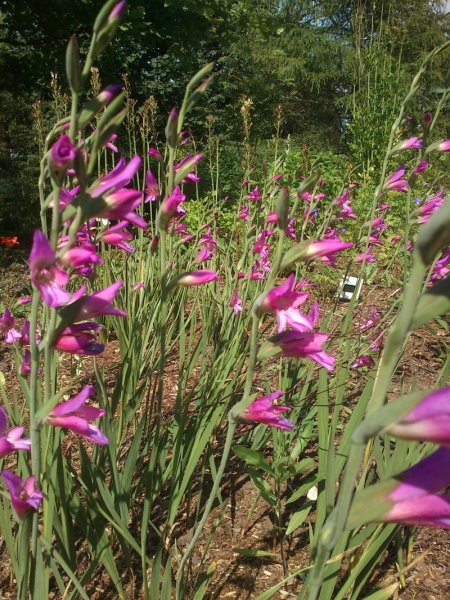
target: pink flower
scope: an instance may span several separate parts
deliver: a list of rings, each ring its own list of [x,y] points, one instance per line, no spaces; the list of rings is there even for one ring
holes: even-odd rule
[[[146,174],[145,203],[152,201],[152,202],[156,200],[160,193],[160,189],[157,180],[149,168]]]
[[[99,239],[105,243],[115,246],[129,253],[134,253],[134,247],[127,243],[127,242],[133,239],[132,233],[124,230],[130,224],[126,221],[122,221],[106,229],[100,234]]]
[[[420,216],[418,223],[421,224],[427,221],[434,212],[436,212],[444,202],[444,198],[443,195],[444,191],[440,189],[440,192],[429,199],[426,203],[421,206],[417,207],[417,212]]]
[[[148,149],[147,154],[152,157],[157,159],[161,161],[162,157],[158,149],[153,147]]]
[[[282,414],[291,410],[291,408],[287,406],[279,406],[273,403],[285,393],[281,391],[277,391],[273,393],[256,399],[246,409],[242,411],[239,417],[241,420],[266,424],[270,427],[291,431],[295,426],[289,420],[280,416]]]
[[[49,162],[52,169],[60,171],[65,171],[72,165],[77,153],[77,148],[66,134],[60,135],[60,137],[51,148],[49,152]]]
[[[337,239],[323,239],[315,242],[311,242],[308,244],[306,257],[311,258],[319,258],[324,262],[332,267],[336,267],[335,259],[335,255],[339,252],[353,247],[353,243],[344,242],[336,238]]]
[[[169,224],[170,220],[174,217],[184,216],[185,212],[180,205],[185,201],[186,197],[182,192],[179,186],[177,185],[170,196],[166,197],[161,204],[158,215],[158,225],[161,229],[166,230]]]
[[[218,275],[215,271],[209,270],[199,270],[197,271],[187,272],[180,275],[176,277],[173,281],[173,285],[184,286],[193,286],[202,285],[214,281],[218,279]]]
[[[400,143],[396,149],[399,150],[419,149],[422,147],[423,141],[416,137],[412,137],[410,138],[405,140]]]
[[[109,149],[110,150],[115,153],[118,153],[118,147],[113,143],[115,142],[117,138],[117,134],[113,133],[106,141],[104,145],[104,147]]]
[[[83,406],[87,399],[93,395],[95,391],[92,385],[87,385],[79,394],[67,401],[59,404],[53,408],[46,420],[52,426],[68,429],[94,443],[102,445],[108,444],[108,438],[95,425],[91,425],[90,422],[103,416],[105,411],[96,407],[88,406]]]
[[[118,291],[123,284],[122,281],[118,281],[104,289],[82,297],[76,300],[77,311],[72,320],[73,323],[94,318],[95,317],[108,315],[124,317],[128,314],[121,309],[115,307],[112,303]],[[72,303],[67,306],[73,310]]]
[[[416,176],[418,175],[427,169],[429,164],[426,160],[423,160],[419,162],[419,163],[415,168],[413,172]]]
[[[434,526],[450,529],[450,495],[437,495],[439,491],[450,484],[450,451],[446,448],[441,448],[415,465],[393,477],[379,482],[357,493],[352,508],[349,519],[350,529],[364,522],[371,521],[391,522],[409,525]]]
[[[237,290],[234,290],[231,298],[229,302],[229,307],[230,305],[233,309],[234,314],[236,315],[243,310],[242,304],[242,300],[240,299],[239,299]]]
[[[289,357],[308,358],[316,362],[328,370],[333,370],[336,358],[323,350],[322,346],[328,339],[328,335],[323,333],[289,331],[285,331],[275,336],[262,344],[257,357],[262,360],[272,357],[277,357],[282,356]]]
[[[92,198],[96,198],[108,191],[116,191],[128,185],[140,168],[141,161],[140,157],[136,155],[127,164],[124,158],[120,159],[115,167],[111,171],[99,178],[92,188],[89,192]]]
[[[85,322],[87,323],[74,324],[64,329],[57,338],[54,343],[54,347],[61,351],[73,354],[90,356],[100,354],[104,349],[104,345],[96,342],[96,335],[92,332],[101,328],[101,325],[93,322]]]
[[[69,277],[66,271],[56,266],[56,256],[48,240],[41,230],[36,230],[34,234],[32,247],[29,259],[29,263],[31,271],[31,280],[33,284],[39,291],[44,302],[51,307],[56,307],[66,304],[70,298],[70,294],[62,287],[68,283]]]
[[[433,150],[436,150],[442,152],[449,152],[450,150],[450,139],[445,139],[447,140],[443,140],[436,144],[433,144]]]
[[[105,206],[96,216],[112,220],[126,221],[144,230],[148,227],[144,219],[133,211],[142,203],[142,193],[138,190],[122,188],[115,191],[108,192],[104,197]]]
[[[38,510],[43,497],[42,492],[35,487],[35,477],[31,476],[24,480],[10,471],[6,469],[2,471],[2,476],[9,491],[13,508],[19,518],[23,519],[29,510]]]
[[[385,190],[391,190],[400,191],[406,193],[408,190],[408,181],[400,178],[404,176],[406,170],[404,166],[402,166],[388,178],[383,186]]]
[[[106,106],[121,92],[123,88],[123,84],[111,84],[102,90],[97,97],[97,100]]]
[[[256,310],[260,313],[268,312],[276,314],[278,326],[278,332],[283,331],[288,325],[297,331],[303,332],[313,329],[313,323],[297,309],[308,299],[308,293],[295,291],[295,276],[292,272],[283,284],[274,288],[267,292],[264,296],[256,305]]]
[[[363,332],[371,329],[379,323],[381,315],[377,308],[374,306],[370,306],[369,310],[370,316],[368,317],[364,317],[359,328],[360,331]]]
[[[249,221],[250,219],[249,210],[249,206],[245,205],[244,205],[240,207],[240,211],[238,215],[238,218],[242,220]]]
[[[259,186],[255,186],[253,190],[246,196],[246,198],[254,202],[260,201],[262,198],[262,196],[259,190]]]
[[[376,262],[376,259],[371,252],[370,248],[365,252],[359,253],[356,259],[357,262],[374,263]]]
[[[5,308],[4,312],[0,316],[0,338],[6,343],[13,343],[22,337],[21,333],[14,329],[15,320],[12,316],[8,308]]]
[[[353,369],[357,369],[365,367],[371,367],[375,364],[373,358],[367,355],[363,354],[364,355],[361,355],[352,363],[351,368]]]
[[[2,458],[15,450],[22,450],[29,451],[31,448],[31,440],[27,438],[22,438],[24,427],[15,427],[8,430],[8,419],[6,411],[4,407],[0,407],[0,458]]]
[[[197,154],[193,157],[189,152],[179,163],[174,166],[175,173],[179,173],[181,171],[186,172],[186,174],[183,178],[182,183],[197,183],[200,181],[200,177],[193,171],[190,171],[190,169],[194,168],[201,159],[202,159],[203,155],[202,153]]]
[[[394,424],[390,425],[387,429],[390,435],[404,439],[426,441],[442,445],[450,448],[450,387],[446,387],[435,391],[426,396]]]

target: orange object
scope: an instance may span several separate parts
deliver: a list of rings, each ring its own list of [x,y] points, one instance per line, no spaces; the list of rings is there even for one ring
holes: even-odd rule
[[[0,244],[5,246],[9,248],[20,245],[19,244],[18,237],[16,236],[0,236]]]

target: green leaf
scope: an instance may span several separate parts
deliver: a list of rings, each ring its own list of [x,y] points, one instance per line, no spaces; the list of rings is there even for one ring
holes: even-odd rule
[[[235,445],[232,449],[235,454],[245,462],[249,465],[255,466],[260,468],[268,474],[273,475],[273,471],[272,467],[264,458],[261,454],[254,450],[239,445]]]
[[[254,558],[263,557],[271,557],[278,558],[278,554],[273,552],[257,549],[249,549],[237,548],[233,548],[233,551],[243,556],[250,557],[256,557]]]
[[[301,526],[309,514],[313,506],[309,505],[299,511],[295,512],[291,517],[285,533],[286,537],[289,535]]]

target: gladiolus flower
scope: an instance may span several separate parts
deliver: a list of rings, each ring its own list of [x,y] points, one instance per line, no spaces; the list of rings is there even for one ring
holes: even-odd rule
[[[144,230],[148,227],[143,217],[133,212],[142,202],[142,192],[132,189],[123,188],[116,191],[109,192],[104,197],[106,206],[97,216],[111,220],[124,220]]]
[[[397,151],[413,149],[419,149],[422,147],[423,141],[416,137],[412,137],[410,138],[405,140],[398,144],[393,150],[393,151]]]
[[[229,302],[229,307],[230,305],[233,309],[234,314],[236,315],[243,310],[242,303],[242,301],[238,296],[237,290],[234,290],[234,291],[231,298]]]
[[[29,263],[31,271],[31,280],[33,284],[39,291],[44,302],[51,307],[56,307],[66,304],[70,298],[70,294],[62,287],[68,283],[69,277],[66,271],[56,266],[56,256],[48,240],[41,230],[36,230],[34,234],[32,247],[29,259]]]
[[[64,171],[68,169],[72,165],[77,153],[77,148],[66,134],[60,135],[60,137],[51,148],[49,152],[49,161],[50,165],[53,170]]]
[[[319,258],[324,262],[332,267],[336,267],[335,259],[335,255],[339,252],[353,247],[353,243],[347,242],[343,242],[338,239],[323,239],[318,241],[309,243],[306,250],[306,256],[309,258]]]
[[[245,205],[244,205],[240,207],[240,211],[238,215],[238,218],[242,220],[249,221],[250,221],[249,208],[249,206]]]
[[[259,314],[267,312],[276,314],[278,326],[278,332],[283,331],[288,325],[297,331],[303,332],[313,329],[313,323],[297,309],[308,299],[308,293],[295,291],[295,277],[293,272],[282,285],[273,288],[264,295],[262,299],[256,302],[255,309]]]
[[[446,139],[441,141],[436,144],[434,144],[428,148],[428,151],[434,150],[436,151],[445,152],[449,152],[450,150],[450,139]]]
[[[141,161],[140,157],[136,155],[127,163],[124,158],[120,159],[115,167],[108,173],[99,178],[95,185],[89,192],[91,197],[95,198],[103,194],[107,191],[116,191],[121,189],[128,185],[140,167]]]
[[[117,224],[106,229],[100,234],[99,239],[105,243],[115,246],[129,253],[134,253],[134,248],[129,244],[127,242],[133,239],[133,233],[123,230],[130,224],[126,221],[122,221]]]
[[[371,329],[379,323],[381,314],[380,313],[375,306],[370,306],[369,310],[370,316],[368,317],[364,317],[359,328],[360,331],[363,332]]]
[[[262,360],[269,358],[283,356],[287,357],[308,358],[316,362],[328,370],[333,370],[336,358],[323,350],[322,346],[328,339],[328,335],[323,333],[288,331],[280,333],[262,344],[257,357]]]
[[[90,356],[100,354],[104,349],[104,345],[96,342],[96,335],[92,332],[101,328],[101,325],[93,322],[85,322],[87,323],[74,324],[64,329],[57,338],[54,343],[54,347],[59,350],[65,352],[80,355],[85,355]]]
[[[152,202],[156,200],[160,193],[160,189],[157,180],[150,169],[148,169],[146,174],[145,203],[152,201]]]
[[[158,215],[158,225],[160,229],[166,230],[169,223],[172,218],[178,216],[183,216],[186,212],[181,208],[181,204],[185,201],[186,197],[181,191],[180,187],[177,185],[170,196],[166,197],[161,204]]]
[[[386,181],[384,185],[384,190],[392,190],[404,192],[406,193],[408,190],[408,181],[400,178],[404,176],[406,170],[404,166],[401,166],[398,170],[391,175]]]
[[[95,292],[90,295],[84,296],[76,301],[78,309],[76,314],[73,319],[74,323],[84,320],[92,319],[92,318],[104,315],[125,317],[127,313],[121,309],[115,307],[112,303],[118,291],[123,284],[123,281],[118,281],[102,290]]]
[[[43,497],[42,492],[35,487],[35,477],[31,476],[24,480],[10,471],[6,469],[2,471],[2,476],[9,491],[13,508],[19,518],[23,519],[29,510],[38,510]]]
[[[421,400],[405,415],[398,421],[387,428],[387,431],[390,435],[404,439],[408,439],[433,442],[450,448],[450,386],[442,389],[437,390],[426,396]]]
[[[79,394],[67,401],[59,404],[53,408],[46,420],[52,426],[68,429],[94,443],[102,445],[108,444],[108,438],[95,426],[89,423],[105,415],[105,411],[96,407],[88,406],[83,406],[87,399],[95,393],[94,387],[88,384]]]
[[[8,429],[8,419],[6,411],[4,407],[0,407],[0,458],[2,458],[14,450],[22,450],[29,451],[31,448],[31,440],[27,438],[22,438],[24,427],[15,427],[9,430]]]
[[[450,495],[437,495],[436,493],[450,484],[450,451],[446,448],[440,448],[432,454],[413,466],[392,478],[380,482],[361,491],[356,494],[349,517],[348,527],[352,528],[369,521],[393,522],[409,525],[427,525],[446,528],[450,528]]]
[[[254,202],[260,201],[262,198],[262,196],[259,190],[259,188],[258,186],[254,186],[256,187],[245,197],[248,199]]]
[[[187,272],[182,274],[178,276],[170,283],[170,287],[178,285],[179,286],[193,286],[202,285],[214,281],[218,279],[218,275],[215,271],[209,270],[199,270],[197,271]]]
[[[352,364],[350,368],[357,369],[365,367],[371,367],[375,364],[373,358],[367,355],[363,354],[364,355],[360,355]]]
[[[262,423],[270,427],[285,430],[291,430],[294,428],[294,424],[287,419],[280,416],[282,414],[291,410],[291,408],[287,406],[279,406],[273,403],[285,393],[281,391],[277,391],[273,393],[256,399],[245,409],[240,413],[239,418],[245,421],[249,421],[253,422]]]
[[[0,316],[0,338],[6,343],[13,343],[22,337],[18,331],[14,329],[15,320],[10,313],[9,309],[5,308],[4,312]]]
[[[376,259],[371,252],[370,248],[365,252],[359,253],[356,259],[357,262],[374,263],[376,262]]]

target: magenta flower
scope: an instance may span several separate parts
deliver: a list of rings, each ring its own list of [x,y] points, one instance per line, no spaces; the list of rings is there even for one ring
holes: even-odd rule
[[[370,248],[365,252],[363,252],[357,255],[356,260],[357,262],[374,263],[376,262],[376,258],[373,255]]]
[[[240,413],[239,418],[245,421],[249,421],[253,422],[262,423],[271,427],[286,430],[291,430],[294,428],[294,424],[287,419],[280,416],[282,414],[292,409],[287,406],[279,406],[273,403],[285,393],[281,391],[276,391],[271,394],[258,398],[252,402],[249,406]]]
[[[43,497],[42,492],[35,487],[35,477],[31,476],[24,480],[10,471],[6,469],[2,471],[2,476],[9,491],[13,508],[19,518],[23,519],[29,510],[38,510]]]
[[[385,190],[392,190],[404,192],[406,193],[408,190],[408,181],[405,179],[401,179],[404,175],[406,170],[403,165],[388,178],[383,186]]]
[[[118,147],[113,143],[117,140],[117,135],[118,134],[114,133],[109,136],[109,137],[104,144],[104,147],[110,150],[115,153],[118,153]]]
[[[267,216],[266,217],[265,222],[268,224],[277,223],[278,221],[278,216],[276,211],[272,211],[274,212],[269,212]]]
[[[4,312],[0,316],[0,338],[6,343],[13,343],[22,337],[21,333],[14,329],[15,320],[12,316],[8,308],[5,308]]]
[[[308,292],[295,292],[295,276],[292,272],[284,283],[268,291],[260,301],[256,305],[256,310],[260,313],[268,312],[276,314],[278,326],[278,332],[282,331],[288,326],[299,332],[307,331],[313,329],[313,324],[308,317],[302,314],[298,309],[308,298]]]
[[[103,264],[101,257],[96,254],[94,245],[89,242],[83,242],[81,245],[72,247],[64,251],[64,246],[63,249],[63,253],[58,261],[67,268],[71,267],[75,269],[89,265],[98,264]]]
[[[336,358],[323,350],[322,346],[328,339],[328,335],[323,333],[289,331],[285,331],[275,336],[262,344],[257,357],[262,360],[267,358],[283,356],[287,357],[308,358],[316,362],[328,370],[333,370]]]
[[[374,365],[374,361],[372,357],[368,356],[369,355],[362,354],[352,363],[351,368],[353,369],[357,369],[365,367],[371,367]]]
[[[93,322],[85,322],[87,323],[74,324],[64,329],[57,338],[54,343],[54,347],[61,351],[73,354],[91,356],[99,354],[104,351],[104,344],[98,343],[94,331],[101,329],[101,325]]]
[[[242,220],[249,221],[250,221],[249,208],[249,206],[245,205],[244,205],[240,207],[240,211],[238,215],[238,218]]]
[[[254,202],[260,201],[262,198],[262,196],[259,190],[259,188],[258,186],[254,186],[256,187],[245,197],[248,199]]]
[[[127,164],[124,158],[120,159],[115,167],[109,172],[98,179],[94,186],[89,192],[91,197],[95,198],[103,194],[107,191],[116,191],[128,185],[139,169],[141,164],[141,160],[139,156],[135,155]]]
[[[197,183],[200,181],[200,177],[193,171],[190,171],[191,168],[195,167],[202,158],[204,154],[200,153],[193,156],[189,153],[178,163],[174,167],[175,173],[179,173],[181,171],[185,172],[186,170],[188,171],[183,178],[182,183]]]
[[[422,146],[423,142],[417,137],[412,137],[410,138],[405,140],[398,144],[398,146],[392,150],[399,150],[420,149]]]
[[[423,160],[419,162],[419,163],[415,168],[413,172],[416,176],[418,175],[427,169],[429,164],[426,160]]]
[[[51,148],[49,152],[49,163],[53,170],[66,170],[72,165],[77,153],[77,148],[66,134],[60,135],[60,137]]]
[[[188,272],[182,274],[178,276],[173,280],[172,285],[185,286],[193,286],[202,285],[214,281],[218,279],[218,275],[215,271],[209,270],[200,270],[196,271]]]
[[[161,161],[162,157],[158,149],[153,147],[148,149],[147,154],[152,157],[157,159]]]
[[[393,522],[409,525],[426,525],[446,528],[450,528],[450,495],[436,495],[439,491],[450,484],[450,451],[446,448],[440,448],[420,462],[392,478],[380,482],[363,490],[356,494],[349,521],[350,527],[369,521]]]
[[[159,225],[160,229],[166,230],[172,217],[184,216],[185,212],[180,205],[185,201],[186,197],[182,192],[178,184],[174,189],[171,195],[165,198],[162,203],[159,210],[158,217]]]
[[[8,430],[8,419],[6,411],[4,407],[0,407],[0,458],[2,458],[14,450],[22,450],[29,451],[31,448],[31,440],[27,438],[22,438],[24,427],[15,427]]]
[[[56,307],[66,304],[70,298],[70,294],[62,287],[68,283],[69,277],[66,271],[56,266],[56,256],[48,240],[41,230],[36,230],[34,234],[32,247],[29,259],[29,263],[31,271],[31,280],[33,284],[39,291],[44,302],[51,307]]]
[[[380,320],[381,314],[375,306],[370,306],[369,311],[369,316],[363,318],[359,329],[362,332],[369,330],[376,326]]]
[[[157,180],[150,169],[148,169],[146,174],[145,203],[152,201],[152,202],[156,200],[160,194],[160,189]]]
[[[229,303],[229,307],[230,305],[233,309],[234,314],[236,315],[243,310],[242,301],[243,300],[239,299],[237,290],[234,290],[230,300]]]
[[[434,212],[436,212],[444,202],[444,198],[443,195],[444,191],[440,190],[437,194],[432,197],[425,203],[417,208],[417,213],[420,217],[417,223],[421,224],[427,221]]]
[[[95,426],[89,423],[105,415],[105,411],[96,407],[88,406],[84,406],[86,400],[95,393],[94,387],[88,384],[79,394],[67,401],[59,404],[53,408],[46,420],[51,426],[68,429],[92,442],[100,445],[104,445],[108,444],[108,438]]]
[[[78,308],[77,313],[73,318],[73,323],[94,318],[95,317],[108,315],[124,317],[128,314],[121,309],[115,307],[112,303],[118,291],[123,284],[123,281],[118,281],[104,289],[86,296],[84,296],[76,300]]]
[[[439,444],[450,448],[450,387],[446,387],[435,391],[425,397],[403,417],[399,421],[388,427],[387,431],[391,436],[407,439],[426,441]]]
[[[106,106],[121,92],[123,88],[123,84],[112,84],[103,89],[97,97],[97,100]]]
[[[148,227],[144,218],[133,211],[142,203],[142,193],[138,190],[122,188],[116,191],[109,192],[103,197],[106,205],[97,216],[111,220],[126,221],[144,230]]]
[[[126,242],[128,242],[133,239],[133,233],[123,230],[130,224],[126,221],[120,221],[120,222],[106,229],[100,234],[99,239],[105,243],[115,246],[129,253],[133,253],[135,248]]]
[[[429,151],[434,150],[442,152],[449,152],[450,150],[450,139],[446,139],[434,144],[428,148]]]
[[[309,258],[319,258],[324,262],[332,267],[336,267],[335,258],[337,253],[339,252],[353,247],[353,243],[348,242],[344,242],[338,239],[328,238],[329,239],[324,239],[314,242],[309,243],[306,250],[306,256]]]

